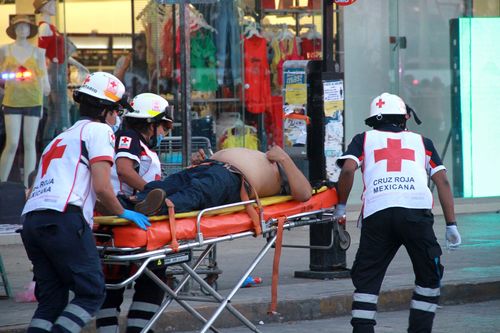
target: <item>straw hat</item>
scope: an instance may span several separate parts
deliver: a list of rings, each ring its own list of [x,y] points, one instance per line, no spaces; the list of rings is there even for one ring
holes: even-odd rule
[[[35,23],[35,16],[33,15],[23,14],[19,14],[17,15],[10,15],[9,17],[9,21],[10,23],[6,30],[7,35],[12,39],[16,39],[16,34],[15,30],[17,25],[21,23],[25,23],[29,25],[30,29],[30,33],[28,37],[26,38],[31,38],[36,35],[38,31],[38,27]]]
[[[33,5],[35,9],[35,14],[39,14],[40,13],[40,9],[46,4],[52,0],[35,0],[33,3]]]

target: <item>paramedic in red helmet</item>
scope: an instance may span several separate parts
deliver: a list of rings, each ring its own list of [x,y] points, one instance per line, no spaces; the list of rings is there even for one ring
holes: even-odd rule
[[[406,122],[412,112],[416,122],[420,123],[414,111],[406,105],[400,97],[388,93],[384,93],[372,100],[370,107],[370,117],[364,122],[373,129],[357,135],[352,140],[343,156],[338,159],[337,164],[342,168],[337,185],[338,203],[335,214],[338,219],[345,215],[345,207],[353,182],[355,170],[361,168],[365,188],[363,193],[362,222],[360,242],[351,273],[354,288],[351,324],[355,333],[373,333],[376,322],[377,300],[386,270],[401,245],[405,247],[411,259],[415,277],[415,287],[411,301],[408,332],[431,332],[434,318],[440,294],[440,282],[443,272],[443,267],[440,262],[441,248],[436,239],[433,228],[434,219],[431,209],[433,205],[433,196],[427,185],[428,174],[436,185],[446,224],[446,240],[451,248],[457,248],[461,243],[461,238],[456,225],[453,197],[444,167],[431,140],[406,129]]]
[[[74,98],[80,105],[81,118],[71,127],[53,139],[43,151],[34,184],[23,211],[23,228],[21,235],[28,256],[32,263],[36,285],[35,294],[38,301],[38,306],[28,328],[28,332],[79,332],[96,313],[105,298],[105,284],[99,257],[91,230],[94,205],[97,197],[117,215],[134,222],[144,230],[149,223],[147,217],[139,213],[123,209],[114,194],[110,179],[110,170],[114,160],[114,149],[115,137],[110,127],[102,122],[106,111],[117,107],[125,90],[123,84],[113,75],[101,71],[88,75],[81,87],[74,92]],[[74,292],[74,298],[68,303],[69,290]]]
[[[129,196],[143,190],[146,183],[161,179],[161,166],[159,158],[153,149],[160,143],[163,136],[172,124],[167,101],[163,97],[150,93],[142,93],[133,98],[130,104],[131,108],[123,117],[126,130],[118,131],[115,146],[116,151],[115,164],[112,170],[112,181],[115,193],[119,195]],[[133,298],[127,317],[127,332],[140,332],[158,309],[164,297],[164,292],[148,275],[143,275],[136,280]],[[119,332],[118,314],[123,301],[125,288],[115,290],[108,290],[103,304],[97,315],[96,325],[98,332]],[[104,271],[106,283],[118,283],[129,277],[135,267],[125,266],[117,270],[115,265],[112,266],[104,266]],[[164,280],[166,271],[162,259],[154,262],[155,267],[150,267],[156,276]],[[114,215],[110,212],[96,210],[107,215]]]

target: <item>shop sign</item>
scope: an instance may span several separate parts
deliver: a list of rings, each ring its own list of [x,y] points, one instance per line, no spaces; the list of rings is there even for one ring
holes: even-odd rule
[[[356,0],[334,0],[334,3],[340,6],[347,6],[352,4],[356,2]]]

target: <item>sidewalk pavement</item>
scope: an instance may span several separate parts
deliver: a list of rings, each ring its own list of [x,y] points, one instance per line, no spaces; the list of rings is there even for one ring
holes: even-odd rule
[[[494,300],[494,301],[441,306],[437,309],[432,331],[434,333],[496,333],[500,332],[500,317],[498,314],[500,307],[500,300]],[[344,333],[353,331],[350,324],[351,316],[340,316],[327,319],[315,320],[295,321],[284,323],[273,323],[267,324],[263,323],[257,326],[262,333],[292,333],[303,332],[326,333]],[[378,333],[399,333],[407,331],[409,310],[405,309],[406,310],[383,312],[378,313],[376,318],[377,322],[374,330]],[[248,329],[245,327],[231,328],[220,330],[220,333],[249,333]]]
[[[293,277],[294,272],[309,269],[309,251],[302,249],[283,248],[280,269],[280,283],[278,291],[278,315],[270,317],[267,313],[271,295],[270,290],[272,270],[273,250],[269,252],[251,275],[262,277],[263,283],[256,287],[241,289],[230,302],[254,323],[266,323],[321,319],[349,315],[353,287],[350,279],[321,280],[298,279]],[[500,215],[494,212],[500,208],[500,200],[489,200],[456,208],[459,213],[474,212],[479,213],[458,215],[458,224],[463,243],[459,250],[450,252],[443,248],[442,261],[445,267],[441,301],[442,305],[460,304],[500,299]],[[217,247],[217,264],[223,271],[217,282],[220,293],[225,296],[265,243],[265,239],[249,237],[237,240],[219,243]],[[414,285],[414,278],[407,252],[401,248],[388,269],[379,300],[379,311],[407,310]],[[0,250],[14,295],[31,281],[30,265],[18,235],[0,236]],[[12,299],[0,300],[0,332],[24,332],[36,307],[36,303],[17,303]],[[199,323],[177,305],[173,303],[161,317],[156,326],[156,332],[172,332],[196,330],[200,328]],[[359,231],[356,227],[355,216],[356,207],[350,207],[348,229],[353,243],[347,253],[347,265],[351,267],[359,242]],[[306,226],[284,232],[284,243],[295,244],[307,244],[310,232]],[[215,324],[219,328],[241,326],[240,322],[225,310]],[[442,216],[436,216],[435,231],[440,244],[444,245],[444,221]],[[207,317],[215,310],[216,304],[194,304]],[[131,290],[127,290],[123,309],[127,309],[131,298]],[[92,324],[86,328],[85,332],[95,332]],[[198,289],[193,286],[189,292],[196,293]],[[434,211],[440,213],[439,206]]]

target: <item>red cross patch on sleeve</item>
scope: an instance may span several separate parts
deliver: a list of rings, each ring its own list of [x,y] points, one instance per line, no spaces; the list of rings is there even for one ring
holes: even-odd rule
[[[114,133],[110,133],[109,138],[110,145],[114,148],[115,146],[115,137]]]
[[[118,147],[118,149],[129,149],[131,144],[132,139],[131,138],[126,136],[122,136],[120,139]]]

